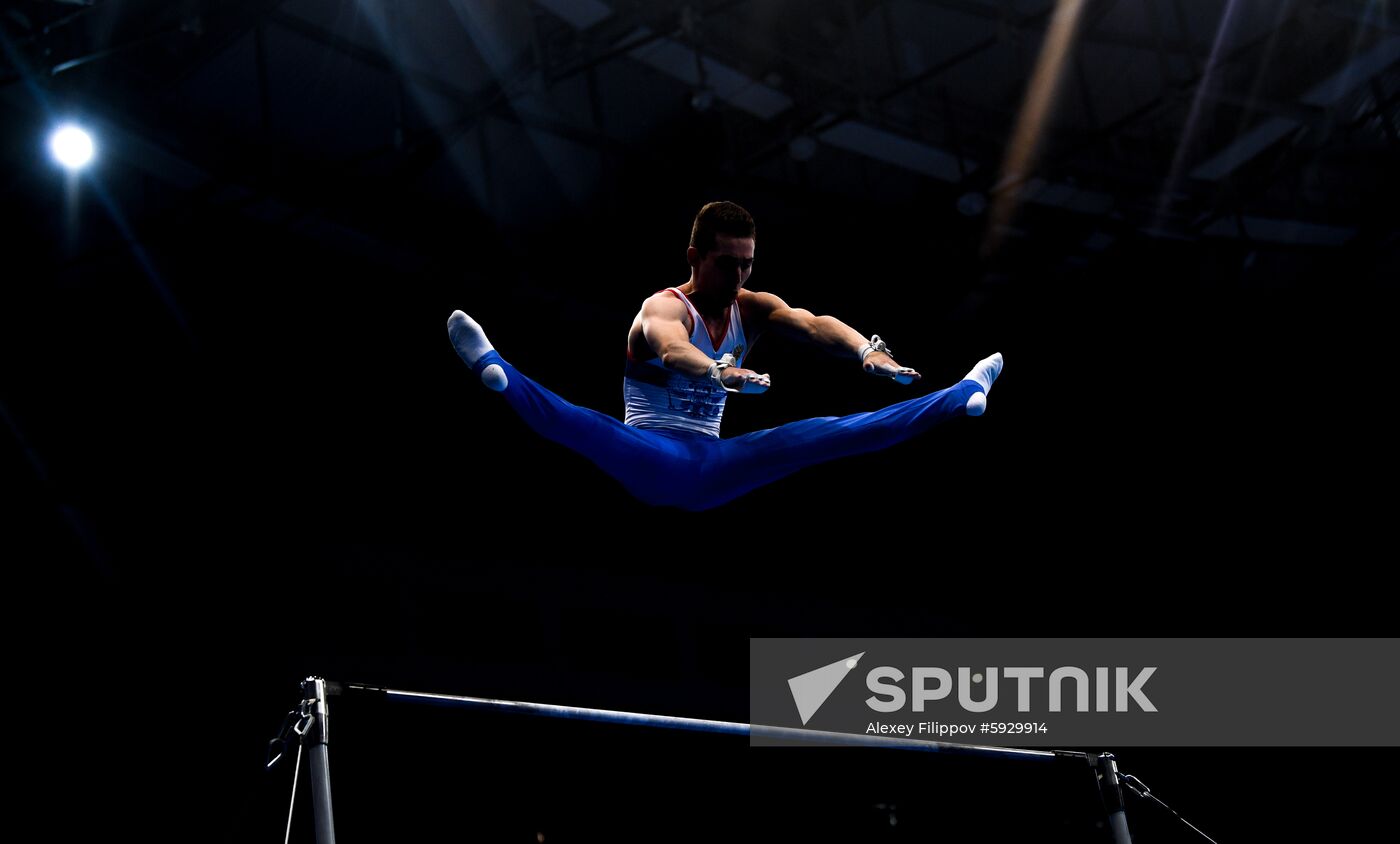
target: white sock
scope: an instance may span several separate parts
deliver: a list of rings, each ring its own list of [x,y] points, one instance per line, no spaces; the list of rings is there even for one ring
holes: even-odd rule
[[[447,325],[449,336],[459,356],[469,367],[474,366],[479,359],[493,348],[480,325],[462,311],[456,310],[449,318]],[[509,382],[503,370],[499,365],[493,364],[484,369],[481,374],[481,379],[486,386],[495,391],[503,391]]]
[[[966,413],[970,416],[980,416],[985,412],[987,404],[987,394],[1004,365],[1003,357],[1000,353],[996,353],[978,362],[966,376],[963,380],[972,380],[976,382],[983,388],[982,392],[974,393],[968,400],[966,404]]]

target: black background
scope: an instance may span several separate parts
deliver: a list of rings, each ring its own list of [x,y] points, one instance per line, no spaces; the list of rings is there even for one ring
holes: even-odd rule
[[[16,556],[19,653],[36,664],[44,762],[81,812],[63,815],[59,827],[168,829],[165,810],[190,810],[210,838],[276,835],[287,773],[262,774],[262,749],[306,673],[415,689],[746,720],[746,637],[762,635],[1373,635],[1381,632],[1390,600],[1375,568],[1386,521],[1382,499],[1385,300],[1373,287],[1343,313],[1315,293],[1346,267],[1329,259],[1289,287],[1191,268],[1221,255],[1152,255],[1150,243],[1085,276],[1021,274],[1003,282],[973,319],[953,318],[957,265],[924,258],[940,249],[894,214],[762,227],[753,284],[885,333],[930,386],[951,383],[979,356],[1001,349],[1008,363],[984,418],[957,420],[890,452],[812,469],[711,513],[686,514],[638,504],[579,457],[532,438],[456,359],[442,328],[452,307],[470,307],[513,361],[575,402],[615,411],[628,301],[683,278],[684,210],[670,232],[613,234],[590,222],[543,240],[555,260],[402,275],[223,221],[201,221],[156,245],[168,284],[187,307],[196,342],[182,335],[123,255],[107,258],[111,272],[10,289],[26,307],[7,309],[7,358],[20,364],[6,387],[27,447],[5,452],[24,493],[13,525],[43,542]],[[614,827],[682,836],[710,827],[783,833],[773,817],[802,817],[816,778],[851,829],[888,831],[874,803],[896,803],[909,833],[941,807],[971,830],[1006,820],[1008,838],[1052,820],[1075,839],[1074,812],[1042,814],[1032,775],[929,765],[882,793],[875,773],[915,762],[750,753],[736,741],[559,735],[539,749],[504,736],[406,711],[345,718],[335,769],[345,775],[342,836],[487,825],[507,841],[558,827],[565,838]],[[1356,820],[1346,809],[1383,768],[1379,750],[1115,750],[1125,766],[1220,841],[1298,830],[1300,812],[1319,834]],[[766,396],[732,402],[728,432],[877,406],[905,394],[844,363],[769,341],[754,354],[776,385]],[[517,295],[509,281],[524,272],[599,304],[600,316]],[[601,787],[590,812],[561,808]],[[23,457],[43,454],[44,484]]]
[[[995,257],[978,255],[986,219],[960,216],[945,189],[926,185],[854,198],[734,177],[712,155],[716,116],[667,142],[694,170],[620,158],[605,196],[516,225],[376,182],[340,183],[281,149],[237,164],[344,227],[275,224],[194,191],[133,220],[121,212],[152,186],[115,164],[72,187],[37,155],[45,120],[10,109],[4,134],[6,255],[0,321],[6,522],[16,764],[52,834],[267,841],[281,834],[290,769],[263,773],[264,749],[307,674],[392,687],[746,721],[748,636],[1364,636],[1385,633],[1394,599],[1383,585],[1391,512],[1394,259],[1372,239],[1337,248],[1151,238],[1125,223],[1106,252],[1084,256],[1085,223],[1026,206]],[[1098,809],[1087,776],[937,758],[749,750],[742,741],[505,719],[343,701],[332,751],[340,834],[346,842],[454,835],[507,841],[624,838],[970,837],[1093,840]],[[759,221],[753,287],[883,336],[925,379],[907,390],[865,377],[855,365],[767,338],[751,360],[775,382],[766,396],[731,400],[724,426],[730,435],[805,417],[856,412],[948,385],[993,350],[1007,359],[984,418],[956,420],[891,451],[817,467],[702,515],[646,507],[579,457],[534,437],[460,364],[443,329],[454,307],[473,314],[512,363],[573,402],[619,414],[623,337],[642,298],[688,276],[683,253],[694,210],[717,197],[743,203]],[[1217,841],[1337,838],[1373,824],[1389,769],[1383,749],[1106,748]],[[1189,840],[1153,808],[1129,804],[1139,841]]]

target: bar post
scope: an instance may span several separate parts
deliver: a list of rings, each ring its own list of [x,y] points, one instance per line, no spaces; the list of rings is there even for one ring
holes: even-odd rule
[[[1126,819],[1125,807],[1115,757],[1110,753],[1103,753],[1094,758],[1097,771],[1100,790],[1106,810],[1114,844],[1132,844]]]
[[[335,840],[328,755],[328,713],[327,684],[324,678],[312,676],[303,681],[302,688],[306,714],[310,716],[310,723],[304,738],[310,748],[309,772],[311,777],[311,788],[316,840],[317,844],[334,844]]]

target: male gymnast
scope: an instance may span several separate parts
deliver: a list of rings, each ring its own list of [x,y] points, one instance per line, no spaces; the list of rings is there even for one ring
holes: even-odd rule
[[[458,310],[448,320],[448,334],[459,356],[489,388],[502,393],[515,412],[536,432],[585,456],[643,501],[695,511],[713,508],[807,466],[838,458],[882,449],[913,437],[939,423],[959,415],[980,416],[987,407],[987,394],[1004,365],[999,352],[977,363],[959,384],[871,412],[803,420],[731,438],[720,438],[720,423],[728,394],[760,394],[772,386],[770,376],[742,367],[753,342],[768,331],[816,345],[837,356],[858,359],[867,373],[906,385],[921,379],[918,371],[898,365],[877,334],[867,340],[838,319],[791,307],[776,295],[744,289],[753,267],[756,228],[750,213],[732,202],[711,202],[696,215],[687,254],[692,276],[685,284],[657,292],[646,300],[629,329],[624,383],[625,421],[572,405],[520,373],[495,351],[478,323]]]

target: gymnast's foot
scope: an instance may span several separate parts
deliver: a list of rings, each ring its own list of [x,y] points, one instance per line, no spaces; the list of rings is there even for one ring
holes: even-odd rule
[[[1003,357],[999,352],[977,363],[963,379],[975,381],[982,387],[982,391],[975,393],[966,401],[966,415],[971,416],[980,416],[985,412],[987,404],[987,394],[1003,367]]]
[[[469,367],[474,367],[478,360],[493,349],[480,325],[462,311],[458,310],[452,313],[447,324],[449,336],[458,354]],[[482,382],[491,389],[499,392],[506,388],[508,380],[503,368],[496,364],[491,364],[483,369],[480,375]]]

